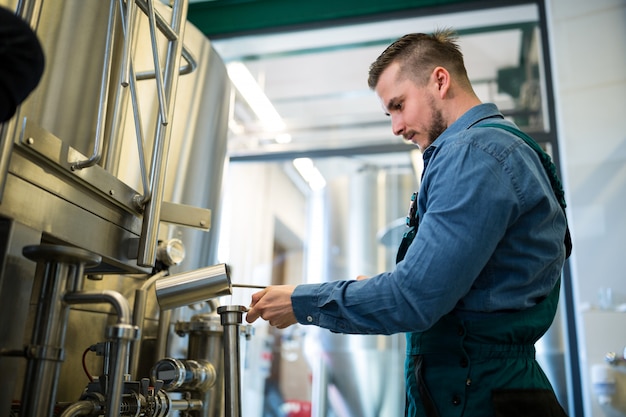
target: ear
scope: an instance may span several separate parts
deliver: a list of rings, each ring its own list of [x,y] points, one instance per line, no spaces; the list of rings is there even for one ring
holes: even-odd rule
[[[451,81],[450,75],[448,71],[444,67],[438,66],[433,70],[432,75],[432,81],[436,90],[437,94],[439,94],[440,98],[444,98],[447,94],[450,87]]]

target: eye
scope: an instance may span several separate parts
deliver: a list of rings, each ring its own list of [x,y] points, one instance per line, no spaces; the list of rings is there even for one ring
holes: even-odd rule
[[[389,114],[391,113],[401,112],[403,109],[403,101],[401,100],[393,99],[392,101],[391,99],[387,107],[387,115],[391,115]]]
[[[393,107],[393,110],[397,111],[401,111],[403,106],[403,103],[401,102],[397,102],[399,103],[395,103]]]

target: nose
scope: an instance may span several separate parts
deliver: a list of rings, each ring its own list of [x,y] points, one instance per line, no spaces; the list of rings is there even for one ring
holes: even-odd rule
[[[402,136],[405,130],[405,127],[402,118],[398,115],[392,115],[391,117],[392,131],[394,135],[398,136]]]

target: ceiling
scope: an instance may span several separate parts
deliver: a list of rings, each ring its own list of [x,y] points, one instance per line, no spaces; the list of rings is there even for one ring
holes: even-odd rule
[[[408,150],[415,148],[392,134],[389,119],[384,114],[373,92],[367,87],[367,73],[369,66],[390,42],[408,32],[431,32],[437,28],[451,27],[460,33],[459,43],[464,53],[469,76],[482,100],[496,103],[504,110],[516,108],[517,97],[503,92],[499,78],[502,69],[519,68],[528,55],[538,56],[533,36],[538,19],[537,6],[532,4],[416,16],[405,15],[380,20],[276,32],[266,29],[261,33],[246,33],[235,36],[215,36],[212,44],[226,63],[242,62],[254,77],[284,122],[284,132],[291,136],[291,143],[278,143],[275,139],[277,132],[267,131],[240,95],[236,97],[229,139],[229,153],[233,161],[286,160],[301,156],[321,157],[357,155],[375,164],[411,164]]]

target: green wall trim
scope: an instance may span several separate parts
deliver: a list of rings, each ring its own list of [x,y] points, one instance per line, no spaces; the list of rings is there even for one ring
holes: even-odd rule
[[[504,2],[500,0],[483,0],[479,2],[475,0],[310,0],[214,0],[189,4],[188,20],[209,38],[217,38],[276,30],[284,30],[323,23],[327,25],[332,21],[341,22],[360,19],[372,19],[377,16],[395,14],[405,11],[410,15],[416,16],[420,9],[435,9],[462,4],[499,5],[518,3],[514,1]]]

